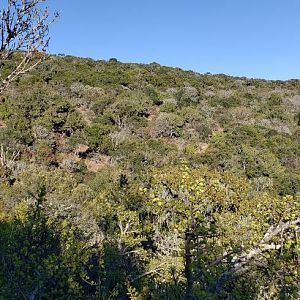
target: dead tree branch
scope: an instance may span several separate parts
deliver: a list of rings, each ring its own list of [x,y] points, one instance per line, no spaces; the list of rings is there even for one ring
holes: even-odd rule
[[[242,252],[239,256],[232,260],[231,264],[222,274],[219,278],[213,285],[209,287],[209,292],[214,293],[218,293],[228,281],[232,279],[235,275],[240,274],[247,270],[250,262],[254,259],[259,258],[262,253],[266,251],[274,250],[278,250],[282,248],[282,245],[278,245],[271,242],[274,237],[284,232],[292,227],[300,224],[300,218],[296,218],[296,219],[285,222],[281,222],[276,226],[270,226],[264,236],[252,249]],[[217,261],[221,262],[224,260],[219,258]],[[211,261],[210,265],[214,265],[216,263]]]
[[[50,20],[48,9],[44,4],[45,0],[7,0],[6,6],[0,10],[0,95],[9,85],[9,84],[24,74],[32,70],[46,58],[46,53],[49,43],[49,26],[58,16],[56,12],[51,20]],[[3,67],[15,54],[19,54],[20,59],[16,59],[17,63],[15,67],[8,74],[4,74]]]

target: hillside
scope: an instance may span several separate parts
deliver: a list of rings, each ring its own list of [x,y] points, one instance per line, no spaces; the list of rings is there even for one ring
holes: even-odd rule
[[[25,299],[296,299],[299,294],[299,240],[296,233],[299,225],[295,219],[299,214],[300,172],[300,80],[272,81],[196,73],[162,66],[156,63],[146,65],[121,63],[116,60],[98,61],[67,56],[51,56],[46,62],[14,84],[2,97],[0,107],[0,228],[1,256],[6,262],[0,269],[0,284],[4,299],[17,299],[22,294]],[[247,276],[235,265],[233,257],[243,258],[251,249],[262,249],[259,241],[269,242],[268,255],[258,256],[259,266],[254,257],[247,259]],[[281,239],[275,234],[267,241],[265,234],[277,226],[283,226]],[[8,62],[4,69],[12,67]],[[282,245],[273,249],[270,245]]]

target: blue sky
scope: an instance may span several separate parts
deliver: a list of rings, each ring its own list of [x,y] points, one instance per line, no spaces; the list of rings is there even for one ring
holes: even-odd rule
[[[135,62],[146,63],[157,62],[163,65],[173,66],[202,73],[208,72],[268,79],[281,79],[300,78],[300,0],[295,0],[46,0],[50,8],[59,11],[61,15],[60,20],[52,26],[50,53],[62,53],[97,59],[107,59],[114,57],[123,62]]]

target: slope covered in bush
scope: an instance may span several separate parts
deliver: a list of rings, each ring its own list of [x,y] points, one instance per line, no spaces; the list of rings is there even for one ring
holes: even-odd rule
[[[155,63],[149,65],[120,63],[113,59],[107,62],[73,57],[52,56],[43,65],[14,84],[2,97],[0,107],[0,257],[4,263],[0,270],[0,295],[6,299],[114,299],[272,299],[296,299],[299,294],[299,242],[300,142],[300,81],[268,81],[198,73],[161,66]]]

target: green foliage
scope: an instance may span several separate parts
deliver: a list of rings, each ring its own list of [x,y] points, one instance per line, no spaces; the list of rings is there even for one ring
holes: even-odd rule
[[[83,123],[80,116],[78,112],[74,111],[68,102],[63,100],[57,100],[54,105],[48,108],[44,113],[36,122],[37,124],[45,127],[46,128],[55,132],[64,133],[70,135],[75,131],[79,129],[83,128]]]
[[[162,104],[160,108],[161,113],[162,112],[171,113],[175,112],[177,108],[177,104],[171,102],[167,102],[163,104]]]
[[[210,148],[205,154],[203,158],[205,162],[212,164],[221,169],[226,170],[231,170],[238,174],[245,175],[249,178],[268,177],[273,179],[279,192],[281,184],[277,183],[279,180],[282,184],[287,178],[284,174],[290,169],[289,178],[296,178],[299,176],[299,170],[295,169],[295,165],[292,167],[283,162],[283,157],[291,162],[298,156],[298,142],[293,140],[289,137],[282,136],[276,133],[270,138],[270,131],[260,127],[254,126],[242,126],[222,135],[216,135],[211,142]],[[286,186],[290,185],[288,189],[282,188],[287,192],[282,194],[295,194],[298,190],[299,186],[297,181],[289,180]]]
[[[168,234],[174,243],[167,246],[174,251],[158,247],[158,251],[167,251],[172,256],[182,255],[185,262],[184,266],[186,278],[185,286],[187,299],[194,297],[213,298],[215,294],[219,294],[223,298],[235,295],[235,299],[252,299],[258,291],[258,286],[268,288],[274,283],[273,272],[277,272],[275,268],[284,269],[289,273],[294,275],[296,267],[293,257],[299,249],[288,246],[293,243],[289,235],[293,230],[292,226],[284,236],[278,237],[280,230],[275,234],[274,226],[280,226],[281,220],[294,220],[299,210],[299,202],[291,196],[281,198],[273,197],[265,193],[249,196],[250,187],[245,180],[226,173],[222,176],[202,170],[188,168],[185,164],[182,167],[168,168],[155,172],[148,188],[140,189],[145,194],[151,208],[153,232],[157,232],[166,239]],[[269,274],[260,273],[260,267],[254,263],[246,270],[247,276],[243,278],[243,264],[254,256],[258,259],[266,251]],[[297,279],[293,275],[283,283],[292,299],[297,296]],[[265,242],[277,243],[278,239],[286,245],[284,257],[273,251],[268,251]],[[239,263],[235,264],[238,256],[244,257]],[[251,279],[252,272],[260,274],[258,279],[257,274]],[[225,257],[219,261],[218,257]],[[286,263],[284,268],[281,263]],[[222,262],[223,266],[218,267]]]
[[[108,152],[111,147],[111,143],[108,134],[110,131],[110,127],[102,124],[95,124],[91,126],[86,128],[85,131],[84,135],[85,135],[89,146],[93,149],[99,149],[100,151],[105,153]]]
[[[182,128],[184,124],[184,120],[179,116],[173,113],[160,113],[154,122],[153,126],[153,130],[156,137],[179,137],[181,133],[181,128]]]
[[[13,85],[1,96],[0,113],[0,261],[0,299],[171,299],[297,299],[299,292],[299,195],[300,189],[299,80],[280,82],[229,77],[224,75],[199,74],[156,64],[123,64],[114,59],[107,62],[59,55],[49,57],[44,64]],[[11,66],[7,65],[2,69],[7,73]]]
[[[188,106],[195,104],[197,104],[199,101],[199,95],[197,89],[193,87],[183,87],[185,88],[181,88],[176,94],[176,99],[179,106],[179,107]]]
[[[3,282],[1,282],[1,296],[10,299],[37,297],[38,298],[66,298],[64,297],[80,299],[85,292],[85,285],[81,277],[87,276],[89,256],[93,255],[87,251],[83,252],[81,248],[85,245],[77,238],[78,234],[71,224],[66,220],[60,220],[46,215],[41,206],[42,197],[34,207],[28,207],[23,203],[17,206],[13,217],[1,223],[0,229],[1,233],[1,249],[0,247],[1,258],[4,263],[1,268]]]
[[[238,98],[234,97],[230,97],[228,98],[219,98],[213,99],[212,104],[214,106],[220,106],[224,108],[232,108],[237,107],[241,105],[241,100]]]
[[[163,103],[160,99],[159,94],[154,87],[150,86],[147,86],[145,90],[145,94],[150,98],[154,105],[161,105]]]

